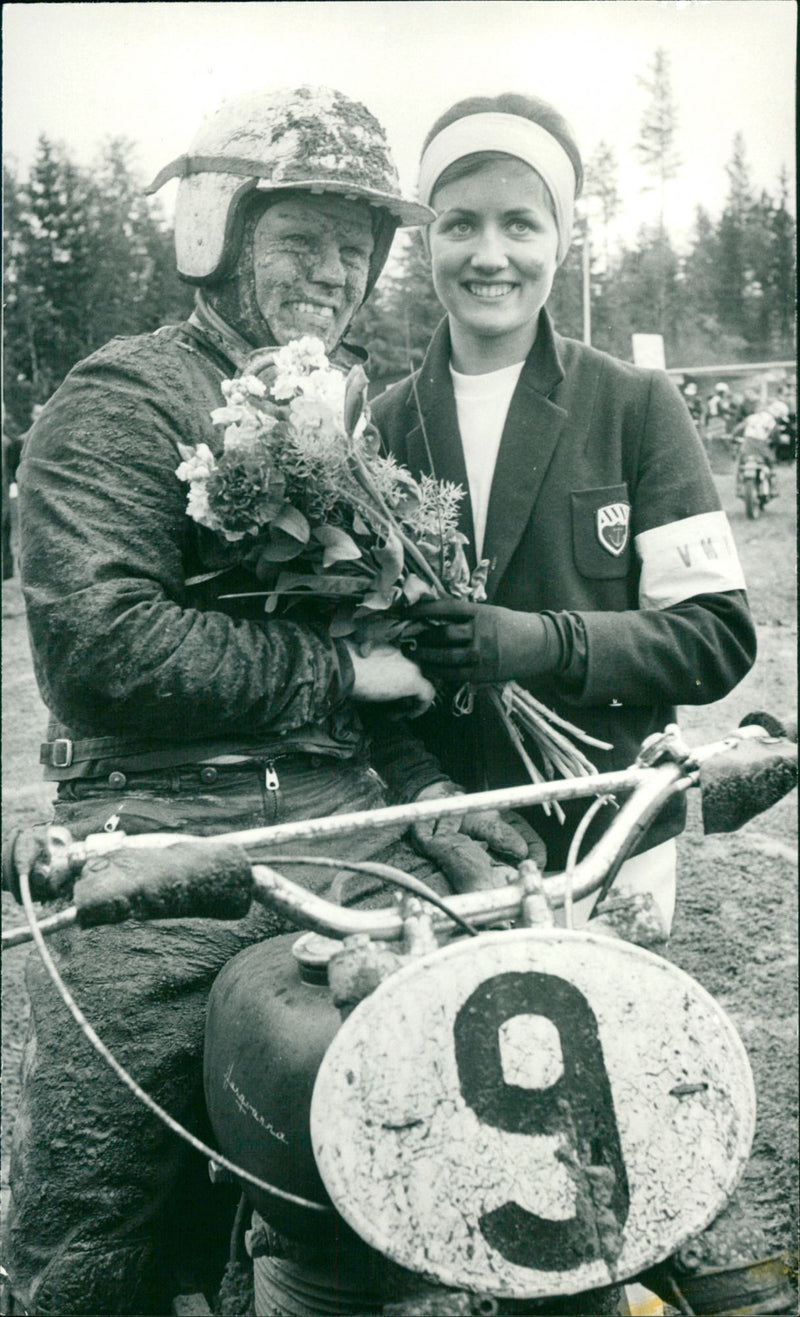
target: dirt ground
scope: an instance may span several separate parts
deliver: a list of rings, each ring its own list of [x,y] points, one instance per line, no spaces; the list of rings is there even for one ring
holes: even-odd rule
[[[798,1186],[797,1045],[797,802],[794,794],[735,834],[704,838],[699,821],[699,801],[692,799],[689,825],[680,842],[679,898],[670,957],[709,990],[731,1015],[746,1046],[754,1072],[758,1102],[757,1132],[743,1190],[775,1250],[796,1249]],[[715,461],[720,494],[731,521],[746,575],[759,639],[759,655],[755,668],[732,694],[714,706],[682,709],[680,721],[690,744],[711,741],[735,727],[746,713],[759,709],[796,717],[796,495],[794,467],[779,469],[780,496],[757,522],[746,521],[743,504],[735,499],[729,462]],[[50,791],[40,781],[38,747],[46,720],[32,674],[18,579],[3,582],[3,830],[47,820]],[[26,1018],[22,972],[27,949],[9,951],[2,965],[2,1186],[6,1190],[9,1136],[18,1090],[18,1069]],[[3,892],[3,923],[21,923],[21,912]]]

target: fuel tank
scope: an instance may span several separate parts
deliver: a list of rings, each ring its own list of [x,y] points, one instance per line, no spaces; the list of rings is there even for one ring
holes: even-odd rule
[[[232,1161],[282,1189],[330,1207],[330,1201],[316,1167],[309,1131],[310,1104],[316,1075],[327,1047],[342,1023],[330,997],[325,963],[317,948],[328,940],[293,933],[250,946],[232,959],[218,975],[210,995],[205,1034],[204,1081],[207,1109],[220,1151]],[[293,1205],[245,1183],[246,1194],[263,1219],[283,1234],[307,1241],[341,1233],[342,1219]]]

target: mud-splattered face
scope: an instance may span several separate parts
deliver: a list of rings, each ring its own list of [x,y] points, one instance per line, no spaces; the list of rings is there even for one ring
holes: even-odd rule
[[[364,298],[373,246],[370,206],[363,202],[348,201],[334,194],[289,198],[275,202],[258,219],[253,236],[252,255],[257,307],[279,345],[306,334],[321,338],[328,352],[337,344]]]

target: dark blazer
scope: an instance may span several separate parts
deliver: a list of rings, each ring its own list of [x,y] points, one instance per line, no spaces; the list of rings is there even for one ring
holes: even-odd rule
[[[613,743],[614,750],[591,755],[601,772],[632,764],[643,738],[674,719],[674,705],[711,702],[725,695],[747,672],[755,658],[755,637],[733,543],[703,449],[681,397],[663,372],[641,370],[555,333],[546,312],[542,312],[536,341],[523,368],[506,418],[491,492],[483,552],[489,562],[487,602],[518,610],[569,612],[579,637],[577,661],[566,675],[530,686],[536,696],[591,734]],[[388,449],[415,474],[429,472],[468,487],[451,377],[449,333],[446,320],[437,329],[420,370],[373,401],[373,414]],[[487,701],[480,699],[472,716],[453,717],[448,702],[415,725],[451,775],[472,790],[526,781],[525,773]],[[536,810],[534,822],[548,842],[550,866],[562,865],[572,826],[563,829]],[[653,846],[682,828],[683,811],[679,802],[669,807],[648,834],[646,846]],[[469,538],[468,558],[474,567],[472,512],[467,494],[461,509],[461,529]],[[620,522],[616,539],[600,528],[610,512]],[[587,806],[579,801],[568,811],[572,825]],[[641,590],[653,595],[642,606]]]

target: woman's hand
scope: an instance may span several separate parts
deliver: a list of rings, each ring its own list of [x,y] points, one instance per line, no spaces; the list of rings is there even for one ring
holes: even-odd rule
[[[452,683],[494,684],[509,680],[539,677],[558,670],[561,662],[561,641],[556,625],[550,618],[538,613],[523,612],[486,604],[457,599],[447,599],[417,604],[410,613],[411,618],[426,625],[416,642],[415,657],[423,668]]]
[[[400,650],[388,645],[376,646],[364,657],[352,643],[344,642],[353,668],[353,683],[350,695],[353,700],[369,702],[404,702],[403,712],[410,717],[419,716],[429,708],[435,697],[435,688],[423,675],[416,663],[407,658]]]

